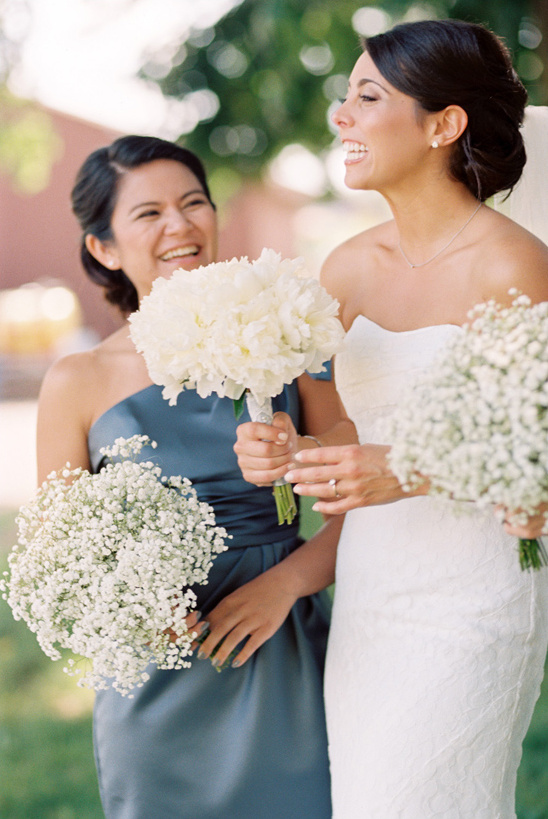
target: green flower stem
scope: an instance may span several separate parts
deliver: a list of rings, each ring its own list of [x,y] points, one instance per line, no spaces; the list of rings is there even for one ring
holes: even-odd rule
[[[543,543],[541,539],[519,539],[519,557],[521,569],[526,570],[530,569],[537,570],[548,565],[548,557]]]
[[[286,523],[291,523],[297,513],[297,506],[291,484],[281,479],[275,483],[273,492],[276,504],[279,525]]]

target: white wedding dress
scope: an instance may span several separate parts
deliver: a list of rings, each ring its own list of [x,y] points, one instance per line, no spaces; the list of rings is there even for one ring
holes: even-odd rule
[[[510,819],[514,816],[514,787],[523,741],[539,691],[548,639],[548,569],[523,573],[519,566],[516,539],[505,534],[493,514],[472,508],[457,514],[454,502],[421,497],[349,512],[339,546],[334,607],[326,671],[326,697],[335,819]],[[348,413],[357,426],[361,442],[383,443],[382,421],[400,400],[402,389],[458,328],[449,324],[393,333],[359,315],[347,336],[346,347],[335,363],[337,386]]]

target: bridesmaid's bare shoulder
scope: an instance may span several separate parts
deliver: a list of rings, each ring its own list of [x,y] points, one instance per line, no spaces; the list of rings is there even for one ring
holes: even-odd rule
[[[45,375],[40,392],[39,404],[49,406],[65,413],[70,413],[73,418],[79,418],[83,427],[88,428],[100,411],[101,405],[109,401],[109,394],[117,389],[117,385],[125,381],[126,373],[130,373],[133,367],[142,366],[128,336],[127,328],[123,327],[91,349],[67,355],[54,362]]]

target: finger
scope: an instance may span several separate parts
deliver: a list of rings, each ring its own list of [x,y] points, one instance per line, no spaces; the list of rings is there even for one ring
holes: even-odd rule
[[[188,630],[193,630],[200,620],[201,616],[201,612],[195,610],[185,617],[185,622]]]
[[[271,635],[267,632],[258,631],[249,637],[241,651],[234,657],[231,664],[233,668],[238,668],[244,665],[257,650],[268,640]]]
[[[200,638],[203,638],[210,628],[210,624],[207,620],[203,620],[190,629],[189,630],[195,635],[193,641],[191,645],[191,650],[196,651],[200,644]]]
[[[353,509],[363,506],[363,498],[346,497],[344,498],[331,500],[318,500],[313,504],[312,509],[314,512],[318,512],[325,515],[337,515],[344,514]]]
[[[234,450],[238,455],[264,458],[267,457],[278,457],[288,453],[291,447],[287,441],[282,442],[278,441],[276,442],[264,439],[237,439],[233,446]]]
[[[238,456],[239,466],[254,469],[277,468],[285,465],[287,471],[291,458],[291,454],[287,448],[281,451],[272,444],[263,444],[240,452],[238,448],[234,444],[234,450]]]
[[[258,422],[251,422],[240,425],[237,429],[237,439],[243,441],[266,441],[274,443],[282,440],[284,443],[287,439],[287,433],[274,426]]]
[[[332,446],[334,447],[319,447],[303,449],[296,453],[295,458],[298,462],[305,464],[312,464],[317,463],[334,465],[341,462],[341,457],[345,449],[351,449],[348,447]]]
[[[323,500],[330,501],[337,498],[333,486],[328,483],[330,482],[321,482],[319,483],[298,483],[293,486],[293,491],[298,495],[302,496],[315,497]]]
[[[286,413],[279,412],[274,414],[272,424],[272,426],[278,430],[277,440],[275,442],[278,447],[288,442],[290,436],[289,434],[292,423]]]
[[[342,476],[340,466],[337,464],[338,474],[334,474],[334,465],[325,466],[318,465],[306,467],[301,467],[297,466],[287,471],[284,477],[288,482],[301,485],[310,484],[325,484],[329,487],[328,481],[334,478],[340,480]],[[309,451],[320,452],[319,448],[312,450],[302,450]]]
[[[236,658],[230,656],[243,641],[247,641],[250,635],[250,630],[244,623],[242,625],[232,630],[225,638],[214,653],[214,655],[211,659],[212,663],[215,667],[220,668],[229,660],[231,661]]]

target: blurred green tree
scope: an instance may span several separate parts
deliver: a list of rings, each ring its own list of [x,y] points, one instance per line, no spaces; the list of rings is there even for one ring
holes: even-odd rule
[[[165,96],[185,101],[188,120],[181,138],[204,158],[210,170],[227,165],[242,174],[255,174],[286,145],[297,142],[317,153],[328,147],[334,138],[328,122],[329,109],[345,93],[347,76],[360,51],[358,34],[374,34],[402,20],[450,16],[484,23],[504,38],[512,51],[518,71],[529,88],[533,103],[548,102],[548,83],[544,66],[547,60],[548,18],[547,0],[460,0],[431,0],[422,3],[409,0],[381,0],[374,5],[362,7],[354,0],[236,0],[232,9],[211,28],[191,30],[185,41],[174,44],[170,51],[149,60],[142,70],[142,76],[158,84]]]
[[[8,176],[13,186],[20,192],[34,194],[46,187],[49,181],[51,166],[60,153],[60,140],[54,130],[51,119],[46,112],[32,103],[19,99],[11,94],[7,86],[10,75],[19,62],[21,45],[27,33],[30,20],[30,9],[28,0],[0,0],[0,173]]]

